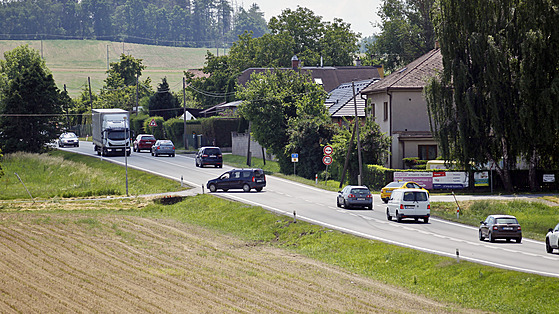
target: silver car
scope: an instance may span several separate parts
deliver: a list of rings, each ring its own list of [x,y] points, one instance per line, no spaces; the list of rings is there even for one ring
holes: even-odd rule
[[[371,210],[373,209],[373,205],[372,196],[369,189],[365,186],[357,186],[347,185],[343,190],[338,192],[337,201],[337,207],[343,207],[347,209],[353,207],[360,207],[367,208]]]
[[[75,147],[79,147],[79,140],[75,133],[69,132],[65,132],[60,135],[58,141],[58,146],[60,147],[71,146]]]
[[[151,155],[156,157],[160,155],[167,155],[173,157],[175,156],[175,147],[172,141],[170,140],[157,140],[153,146],[151,148]]]

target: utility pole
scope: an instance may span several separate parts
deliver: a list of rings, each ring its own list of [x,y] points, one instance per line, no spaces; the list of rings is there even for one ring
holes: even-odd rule
[[[188,150],[187,133],[186,135],[187,130],[186,119],[186,99],[185,92],[186,86],[185,77],[183,77],[183,121],[184,127],[183,134],[183,138],[185,150]]]
[[[362,184],[362,173],[363,175],[362,167],[362,163],[361,148],[359,132],[359,119],[357,109],[356,98],[355,89],[355,85],[353,81],[352,82],[353,95],[355,114],[355,125],[357,141],[358,153],[359,172],[358,179],[358,185],[361,186]]]
[[[107,71],[108,71],[110,70],[109,65],[109,45],[106,46],[107,52]]]
[[[92,103],[92,95],[91,88],[90,77],[88,77],[89,94],[89,98],[91,110],[91,112],[93,108]]]
[[[135,111],[136,117],[138,114],[138,109],[139,103],[138,105],[139,89],[139,74],[137,74],[136,77],[136,96],[135,94],[136,102],[136,106]]]
[[[250,168],[251,164],[251,150],[250,152],[251,137],[250,132],[251,134],[251,122],[249,121],[248,133],[248,137],[247,154],[247,159],[246,163]]]

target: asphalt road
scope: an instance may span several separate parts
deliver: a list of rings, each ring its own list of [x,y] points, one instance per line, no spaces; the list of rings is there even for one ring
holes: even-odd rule
[[[507,269],[555,277],[559,277],[559,254],[551,254],[545,253],[545,243],[524,238],[522,243],[499,241],[492,243],[478,240],[478,228],[443,220],[432,217],[427,224],[411,220],[400,223],[386,220],[386,207],[378,195],[374,195],[374,210],[347,210],[336,206],[336,193],[297,183],[272,176],[267,176],[267,185],[262,192],[253,191],[246,193],[241,191],[218,192],[214,194],[230,199],[262,207],[268,210],[294,218],[363,237],[427,252]],[[226,166],[222,168],[196,168],[193,156],[179,154],[174,157],[153,157],[146,151],[139,153],[133,153],[128,157],[103,157],[104,160],[124,165],[126,161],[129,167],[146,171],[183,182],[194,187],[196,192],[209,192],[201,187],[210,179],[218,177],[222,173],[231,168]],[[94,153],[91,142],[81,142],[79,148],[63,148],[64,150],[76,152],[101,158]],[[457,196],[459,201],[474,198],[501,198],[510,199],[523,197],[505,196],[498,197],[484,196],[462,196]],[[432,196],[431,201],[455,201],[451,196]],[[550,228],[557,223],[550,221]]]

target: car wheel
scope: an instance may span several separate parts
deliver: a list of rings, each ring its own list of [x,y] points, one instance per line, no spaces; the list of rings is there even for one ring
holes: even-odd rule
[[[391,221],[392,219],[392,217],[389,212],[389,211],[388,207],[386,211],[387,220]]]
[[[388,198],[383,198],[385,199],[382,199],[385,204],[388,203]]]
[[[479,232],[479,240],[482,241],[485,239],[483,235],[481,230],[479,230],[478,234]]]
[[[171,156],[171,157],[175,157],[175,153],[174,152]]]
[[[154,156],[154,153],[152,151],[151,156]]]
[[[396,218],[397,222],[401,223],[400,222],[402,221],[402,217],[400,216],[398,212],[396,212]]]
[[[350,207],[347,202],[348,201],[344,199],[344,207],[345,209],[349,209]]]
[[[426,217],[423,219],[424,223],[428,223],[429,221],[429,217]]]
[[[516,239],[516,243],[521,243],[522,239],[521,237]]]
[[[547,253],[551,253],[553,252],[553,248],[551,246],[549,242],[549,239],[546,239],[546,251]]]
[[[489,232],[488,235],[489,242],[495,242],[495,239],[493,237],[491,232]]]
[[[336,202],[337,207],[341,208],[342,207],[341,203],[340,203],[338,198],[337,197]]]
[[[75,145],[77,146],[75,147],[79,147],[79,143]]]
[[[221,189],[225,192],[227,192],[229,190],[227,189]]]
[[[262,187],[257,187],[259,188],[255,188],[255,189],[257,192],[261,192],[262,191]]]
[[[370,210],[373,210],[373,205],[370,205],[366,207]]]
[[[60,143],[59,144],[58,146],[62,148],[64,147],[64,145]]]
[[[243,191],[245,192],[249,192],[251,190],[250,185],[246,184],[244,184],[243,187]]]
[[[222,165],[217,166],[220,168],[222,168]]]
[[[216,188],[215,184],[210,184],[208,187],[211,193],[212,192],[216,192],[217,188]]]

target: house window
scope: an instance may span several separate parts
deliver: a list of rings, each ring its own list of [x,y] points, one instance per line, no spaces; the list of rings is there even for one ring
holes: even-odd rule
[[[388,119],[388,102],[384,102],[384,121],[387,121]]]
[[[436,159],[437,155],[437,146],[435,145],[418,145],[418,156],[420,160],[431,160]]]

